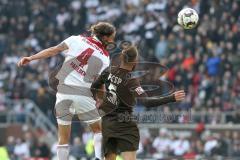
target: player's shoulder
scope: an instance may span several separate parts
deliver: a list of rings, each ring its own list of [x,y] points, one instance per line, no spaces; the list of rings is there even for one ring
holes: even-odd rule
[[[118,70],[118,67],[116,66],[108,66],[108,68],[107,66],[103,72],[112,73],[113,73]]]
[[[75,41],[79,41],[83,38],[81,36],[77,35],[72,35],[70,36],[66,39],[64,40],[68,42]]]
[[[70,35],[69,38],[83,38],[83,36],[79,35]]]
[[[135,78],[131,77],[131,74],[128,79],[128,86],[131,87],[135,87],[140,86],[140,82],[138,78]]]

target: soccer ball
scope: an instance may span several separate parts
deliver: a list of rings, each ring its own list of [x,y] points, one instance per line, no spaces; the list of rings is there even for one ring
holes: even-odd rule
[[[179,25],[183,27],[185,29],[194,29],[192,28],[196,27],[197,23],[198,23],[199,17],[197,13],[194,9],[190,8],[185,8],[181,10],[178,14],[178,18],[177,20]]]

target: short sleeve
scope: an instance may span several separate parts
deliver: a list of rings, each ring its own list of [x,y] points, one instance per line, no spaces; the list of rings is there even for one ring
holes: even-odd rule
[[[68,47],[68,50],[64,52],[64,55],[68,55],[72,53],[75,53],[79,46],[79,36],[71,36],[69,37],[63,41]]]
[[[71,36],[69,37],[63,41],[68,47],[70,50],[74,45],[74,44],[76,41],[77,36]]]

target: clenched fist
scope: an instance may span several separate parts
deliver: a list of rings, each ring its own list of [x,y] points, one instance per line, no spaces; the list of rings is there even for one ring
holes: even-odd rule
[[[176,102],[177,101],[181,101],[185,99],[185,94],[184,90],[178,90],[180,91],[176,91],[173,93],[175,97]]]

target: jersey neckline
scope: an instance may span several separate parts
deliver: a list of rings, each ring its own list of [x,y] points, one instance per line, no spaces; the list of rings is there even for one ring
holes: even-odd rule
[[[102,49],[103,52],[105,56],[109,57],[109,53],[108,52],[105,48],[103,44],[99,41],[95,39],[92,37],[86,37],[86,39],[90,41],[90,42],[95,44],[96,45],[101,49]]]

